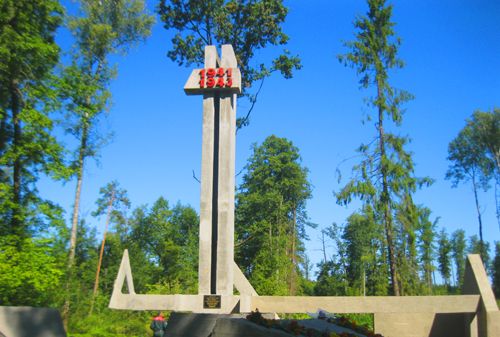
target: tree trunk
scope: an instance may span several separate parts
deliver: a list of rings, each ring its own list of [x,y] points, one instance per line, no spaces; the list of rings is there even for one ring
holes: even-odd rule
[[[500,173],[497,173],[495,179],[495,195],[496,213],[497,223],[499,226],[499,230],[500,228]]]
[[[383,218],[387,243],[391,282],[393,295],[400,296],[400,292],[395,255],[393,239],[392,217],[391,210],[391,201],[388,186],[387,175],[388,177],[387,167],[384,161],[386,157],[383,122],[383,109],[379,104],[378,109],[378,124],[379,140],[380,160],[382,180],[382,193],[380,199],[383,209]],[[377,85],[377,89],[378,95],[377,100],[380,100],[382,96],[382,85],[378,80]]]
[[[479,229],[480,249],[480,254],[484,264],[485,263],[487,262],[484,260],[485,256],[484,247],[485,249],[483,238],[482,222],[482,218],[478,199],[477,189],[477,185],[475,177],[475,175],[473,172],[472,177],[473,191],[474,193],[475,203],[478,219]]]
[[[366,278],[365,265],[363,261],[362,279],[362,288],[363,296],[366,296]]]
[[[115,199],[115,191],[113,188],[112,192],[111,197],[109,202],[104,232],[103,233],[103,238],[100,251],[98,263],[96,273],[96,275],[92,298],[89,312],[89,316],[92,314],[94,306],[95,298],[96,297],[98,288],[100,271],[102,263],[104,249],[105,245],[107,230],[109,225],[111,213],[113,208],[113,204]]]
[[[68,268],[68,273],[66,285],[66,297],[62,312],[63,323],[66,329],[68,325],[70,305],[69,293],[70,283],[72,279],[72,274],[75,257],[77,234],[78,227],[79,209],[80,200],[83,176],[85,155],[87,150],[88,132],[88,128],[84,126],[82,130],[82,136],[80,144],[77,171],[77,183],[75,195],[75,199],[73,209],[72,225],[67,270]]]
[[[8,139],[8,135],[7,126],[8,116],[6,111],[2,111],[0,126],[0,157],[4,152],[6,148]]]
[[[294,296],[296,292],[296,208],[294,208],[292,212],[293,212],[292,226],[291,241],[291,259],[290,282],[290,286],[289,290],[291,296]]]
[[[88,130],[85,126],[82,131],[82,136],[80,145],[78,161],[77,170],[77,184],[76,188],[74,204],[73,209],[72,226],[70,242],[70,249],[68,261],[68,268],[71,269],[74,263],[75,255],[77,234],[78,226],[79,212],[79,208],[83,176],[85,154],[87,147],[88,134]]]
[[[325,240],[325,234],[324,230],[321,231],[322,237],[322,249],[324,261],[325,265],[327,261],[326,249]]]

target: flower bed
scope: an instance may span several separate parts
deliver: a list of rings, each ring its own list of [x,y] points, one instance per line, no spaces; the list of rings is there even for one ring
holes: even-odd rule
[[[297,320],[286,321],[264,318],[260,312],[257,309],[255,312],[251,312],[246,318],[250,321],[263,327],[281,330],[295,336],[318,337],[358,337],[360,336],[346,331],[341,333],[319,331],[316,329],[303,327]],[[367,337],[383,337],[381,334],[377,334],[363,326],[357,325],[356,322],[345,317],[339,317],[337,318],[328,318],[324,319],[325,322],[330,323],[343,328],[349,329],[359,334],[361,334]]]

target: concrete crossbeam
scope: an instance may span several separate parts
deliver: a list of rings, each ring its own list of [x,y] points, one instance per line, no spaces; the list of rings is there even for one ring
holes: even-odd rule
[[[119,298],[110,308],[128,310],[168,310],[180,312],[210,313],[217,314],[221,313],[225,314],[234,312],[236,310],[239,300],[239,296],[221,296],[221,309],[203,309],[203,295],[185,295],[177,294],[173,295],[137,294],[122,294]]]
[[[329,312],[336,313],[416,313],[420,312],[435,313],[475,313],[479,304],[480,296],[476,295],[457,295],[455,296],[407,296],[395,297],[391,296],[347,297],[342,296],[336,297],[284,296],[266,296],[252,297],[252,302],[251,307],[253,311],[257,309],[261,312],[296,313],[315,312],[320,308]]]

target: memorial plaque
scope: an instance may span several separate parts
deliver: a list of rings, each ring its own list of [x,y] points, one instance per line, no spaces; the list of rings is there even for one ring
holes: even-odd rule
[[[204,295],[203,300],[203,308],[206,309],[220,309],[221,307],[221,296],[219,295]]]

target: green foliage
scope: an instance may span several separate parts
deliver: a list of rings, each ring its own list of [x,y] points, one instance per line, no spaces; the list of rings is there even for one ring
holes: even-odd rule
[[[147,336],[151,334],[149,326],[153,314],[146,311],[133,311],[113,310],[106,308],[110,298],[106,296],[98,296],[95,310],[93,314],[88,317],[88,309],[83,314],[83,309],[81,315],[77,315],[78,319],[73,319],[68,329],[68,337],[117,337],[140,336]]]
[[[459,229],[452,233],[451,238],[451,243],[452,255],[455,266],[456,274],[455,284],[460,290],[462,286],[465,271],[466,259],[466,245],[465,234],[464,230]]]
[[[474,142],[476,142],[481,150],[481,155],[484,159],[485,165],[483,168],[483,175],[493,177],[495,184],[495,189],[496,211],[498,225],[500,226],[500,109],[495,108],[490,112],[475,111],[472,118],[468,123],[473,129],[474,137]]]
[[[29,238],[23,239],[20,243],[18,237],[10,236],[0,236],[0,303],[3,305],[11,305],[52,306],[57,305],[58,293],[64,276],[61,252],[51,239],[33,239]]]
[[[97,208],[93,213],[92,211],[92,216],[96,217],[104,215],[109,210],[109,222],[118,224],[123,223],[126,217],[125,211],[131,207],[130,201],[127,195],[127,191],[119,187],[119,184],[116,180],[109,183],[104,187],[101,188],[99,192],[100,196],[96,202]]]
[[[493,282],[493,290],[495,294],[496,298],[500,298],[500,242],[495,242],[495,255],[493,260],[491,270],[492,268]]]
[[[356,323],[356,325],[364,327],[369,330],[373,331],[374,329],[374,315],[372,314],[340,314],[339,317],[344,317],[351,321]]]
[[[45,202],[39,198],[35,185],[41,173],[58,178],[66,174],[62,157],[62,148],[53,137],[53,122],[49,114],[54,111],[57,105],[51,81],[51,72],[59,58],[59,48],[54,41],[54,35],[62,20],[62,8],[57,0],[39,1],[22,1],[2,0],[0,4],[0,103],[0,177],[0,235],[12,234],[27,238],[40,218],[37,213],[44,202],[47,207],[51,202]]]
[[[450,179],[454,188],[460,183],[470,183],[474,194],[475,206],[478,218],[479,234],[479,242],[480,246],[478,251],[481,255],[484,262],[487,258],[486,245],[483,238],[483,225],[479,199],[477,193],[479,189],[488,190],[490,181],[493,177],[496,183],[495,193],[497,209],[497,218],[500,226],[500,205],[497,193],[500,180],[500,109],[494,109],[491,113],[478,111],[474,112],[471,120],[467,120],[465,127],[460,131],[456,138],[451,141],[448,148],[448,158],[450,165],[446,174],[446,179]]]
[[[381,295],[380,290],[386,287],[385,276],[380,277],[384,272],[383,262],[381,267],[379,262],[384,261],[382,245],[383,239],[383,232],[381,232],[380,227],[376,225],[373,211],[367,206],[362,213],[353,213],[347,220],[347,224],[343,227],[342,239],[345,245],[346,261],[346,275],[352,293],[358,295]],[[384,290],[382,294],[387,294]]]
[[[156,292],[160,289],[166,289],[169,294],[179,290],[183,293],[197,293],[198,243],[198,232],[199,222],[198,215],[192,207],[177,204],[174,208],[170,208],[167,199],[159,198],[149,210],[144,206],[135,210],[130,220],[131,232],[128,242],[139,248],[144,252],[146,260],[153,263],[152,269],[153,273],[150,286],[146,286],[149,291]]]
[[[109,85],[117,70],[109,64],[109,56],[120,53],[124,54],[133,46],[144,40],[150,33],[151,26],[154,20],[144,10],[144,2],[140,0],[104,0],[100,1],[86,0],[80,0],[80,16],[68,18],[68,25],[74,37],[75,43],[71,57],[71,64],[62,70],[61,78],[58,84],[60,98],[63,102],[65,112],[66,131],[76,138],[78,146],[72,161],[73,172],[76,177],[77,183],[73,210],[68,267],[70,271],[70,280],[74,262],[79,216],[79,207],[85,162],[87,158],[97,156],[101,145],[105,142],[106,138],[98,130],[99,120],[109,103],[110,98]],[[64,305],[63,316],[67,324],[69,308],[69,300]]]
[[[445,229],[442,229],[439,235],[438,242],[438,256],[439,270],[447,286],[450,283],[451,271],[451,256],[452,247]]]
[[[419,220],[420,225],[418,229],[419,239],[419,259],[424,286],[425,294],[431,294],[433,287],[433,273],[435,270],[434,262],[435,258],[435,242],[437,219],[433,222],[429,219],[431,212],[428,208],[420,208],[418,212]]]
[[[98,119],[109,103],[110,95],[108,88],[111,80],[117,72],[109,63],[109,57],[114,54],[125,54],[129,49],[145,39],[150,33],[153,18],[145,13],[143,0],[96,1],[80,0],[80,15],[76,17],[70,17],[68,25],[75,37],[75,52],[73,52],[71,65],[67,66],[63,71],[60,87],[61,97],[65,99],[68,124],[66,130],[81,141],[80,146],[80,151],[83,158],[96,156],[99,145],[104,140],[99,136],[96,128]],[[75,166],[80,164],[75,160]]]
[[[318,265],[319,270],[317,279],[316,283],[314,287],[314,296],[346,296],[346,285],[344,272],[342,268],[342,265],[333,261],[326,261],[328,262],[323,262]]]
[[[297,56],[293,56],[285,49],[279,53],[269,62],[258,60],[253,56],[262,49],[277,49],[271,47],[287,45],[288,37],[282,30],[282,25],[286,18],[288,10],[283,4],[283,0],[208,0],[161,0],[158,11],[166,29],[172,29],[177,33],[172,40],[172,48],[167,54],[170,59],[180,65],[203,64],[204,60],[204,45],[214,45],[231,44],[234,49],[239,66],[242,72],[242,87],[243,93],[249,100],[252,105],[246,117],[237,119],[238,127],[247,125],[249,121],[249,115],[257,98],[260,88],[255,94],[248,93],[255,81],[262,81],[273,72],[278,71],[286,78],[291,78],[294,70],[301,68],[300,60]]]
[[[375,88],[375,94],[368,101],[370,106],[376,111],[377,119],[376,125],[377,135],[368,145],[362,144],[358,150],[362,158],[361,162],[353,167],[354,176],[336,195],[337,203],[347,205],[356,197],[373,210],[377,223],[384,230],[388,264],[390,271],[392,292],[396,295],[402,294],[407,282],[401,280],[400,269],[405,268],[412,272],[416,272],[415,263],[414,226],[407,226],[412,223],[400,215],[402,209],[405,214],[414,207],[411,196],[419,186],[432,183],[429,178],[415,178],[414,173],[414,166],[411,154],[405,150],[409,139],[388,132],[384,127],[384,119],[386,115],[397,127],[402,123],[402,104],[411,99],[411,95],[405,91],[396,89],[389,84],[390,69],[401,68],[404,63],[396,56],[401,41],[395,35],[392,19],[392,5],[386,5],[386,0],[368,0],[369,9],[366,16],[358,17],[354,24],[357,31],[356,40],[345,44],[349,51],[346,55],[339,55],[339,60],[345,64],[354,68],[360,77],[361,88]],[[407,259],[408,253],[412,259],[409,265],[402,265]]]
[[[476,135],[472,126],[469,124],[462,129],[454,140],[449,144],[448,151],[448,159],[451,163],[446,174],[446,178],[452,180],[452,186],[455,187],[461,182],[466,182],[471,181],[475,188],[481,188],[487,191],[489,177],[483,173],[487,172],[488,163],[482,153],[482,149],[475,139]]]
[[[486,271],[490,270],[489,269],[490,262],[489,247],[489,242],[481,242],[477,235],[473,235],[469,237],[469,240],[467,248],[467,254],[479,254],[481,257],[484,266]]]
[[[258,292],[264,294],[283,294],[296,293],[299,282],[299,266],[302,260],[303,248],[303,240],[306,239],[305,226],[310,225],[305,209],[306,201],[311,197],[311,188],[307,178],[307,169],[301,166],[301,159],[297,148],[288,140],[274,136],[270,136],[259,146],[253,145],[253,153],[246,166],[246,171],[236,197],[235,231],[237,239],[236,246],[236,260]]]

